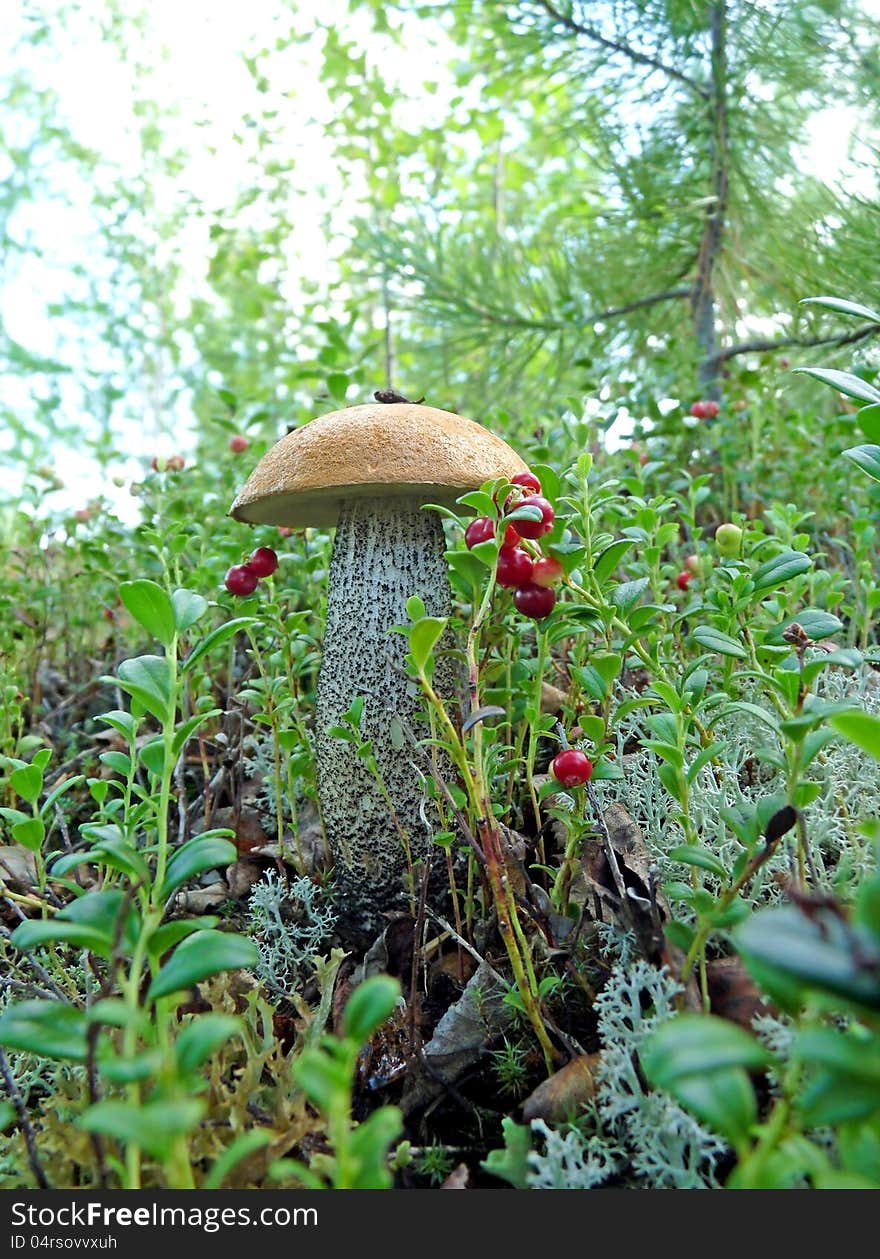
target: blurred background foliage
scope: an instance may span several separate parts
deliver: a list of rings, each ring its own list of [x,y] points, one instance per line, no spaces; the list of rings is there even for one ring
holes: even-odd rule
[[[0,364],[4,384],[2,458],[10,469],[86,479],[101,465],[123,482],[150,456],[184,449],[216,463],[233,430],[267,444],[293,424],[387,386],[497,424],[513,442],[585,415],[599,427],[675,437],[691,399],[706,396],[744,406],[760,378],[763,414],[835,405],[785,368],[817,359],[874,369],[873,329],[797,302],[826,291],[876,305],[877,169],[879,9],[873,0],[832,0],[794,5],[775,0],[646,0],[417,3],[376,0],[228,5],[51,0],[13,6],[0,78],[0,219],[4,263]]]

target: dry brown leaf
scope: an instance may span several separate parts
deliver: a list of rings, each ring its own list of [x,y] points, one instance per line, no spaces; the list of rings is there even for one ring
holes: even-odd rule
[[[34,853],[22,845],[13,844],[0,847],[0,876],[7,880],[23,891],[28,891],[37,884],[37,877]]]
[[[225,873],[230,897],[234,899],[241,899],[248,895],[255,884],[262,879],[264,872],[264,864],[253,860],[239,860],[228,867]]]
[[[220,880],[205,887],[179,892],[175,899],[175,906],[177,910],[200,914],[220,905],[230,897],[229,888],[225,880]]]
[[[459,1190],[469,1188],[470,1173],[469,1169],[465,1163],[460,1163],[449,1175],[440,1187],[443,1190],[450,1189]]]
[[[560,1123],[575,1119],[581,1107],[594,1096],[596,1085],[596,1071],[600,1058],[599,1054],[577,1056],[540,1084],[523,1103],[522,1111],[524,1120],[542,1119],[550,1123]]]

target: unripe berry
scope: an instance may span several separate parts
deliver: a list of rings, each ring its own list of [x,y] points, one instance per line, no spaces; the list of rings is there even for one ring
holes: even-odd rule
[[[545,556],[536,561],[533,566],[531,580],[534,584],[544,587],[552,587],[560,583],[564,575],[564,570],[560,561],[553,556]]]
[[[563,786],[571,787],[584,785],[591,778],[593,771],[593,764],[580,749],[569,748],[558,753],[551,763],[550,771],[554,778]]]
[[[730,521],[719,526],[715,534],[714,541],[719,554],[725,558],[736,558],[740,553],[742,538],[742,529]]]

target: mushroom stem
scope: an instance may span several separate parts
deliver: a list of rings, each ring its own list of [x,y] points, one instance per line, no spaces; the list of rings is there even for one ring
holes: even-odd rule
[[[442,526],[438,514],[421,508],[417,497],[352,498],[341,508],[331,562],[325,636],[316,700],[316,760],[318,789],[325,831],[334,860],[340,921],[351,931],[365,937],[382,925],[382,912],[408,906],[410,865],[432,854],[432,806],[427,806],[422,781],[398,719],[417,721],[420,704],[417,687],[405,676],[406,637],[388,632],[392,626],[407,623],[406,600],[419,594],[430,616],[447,616],[452,608]],[[361,741],[370,741],[375,762],[373,772],[355,744],[329,733],[360,695],[364,700],[360,724]],[[457,699],[457,675],[452,661],[441,656],[434,676],[439,693],[446,699]]]

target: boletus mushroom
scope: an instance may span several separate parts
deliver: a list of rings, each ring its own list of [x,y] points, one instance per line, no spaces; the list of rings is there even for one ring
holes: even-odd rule
[[[408,866],[431,855],[433,829],[417,760],[398,719],[411,723],[420,709],[417,689],[405,674],[406,639],[389,628],[407,623],[406,601],[419,594],[430,616],[447,616],[452,608],[440,514],[423,508],[426,503],[453,505],[460,495],[490,480],[524,471],[527,465],[502,440],[469,418],[415,403],[376,403],[354,406],[319,417],[288,433],[259,462],[229,512],[243,522],[295,527],[337,527],[330,568],[326,623],[316,702],[315,743],[318,792],[326,835],[334,861],[340,923],[362,939],[382,924],[382,913],[405,906]],[[357,746],[330,733],[358,697],[364,697],[359,732],[371,742],[382,785],[357,753]],[[434,685],[447,702],[458,704],[461,681],[451,659],[438,659]]]

